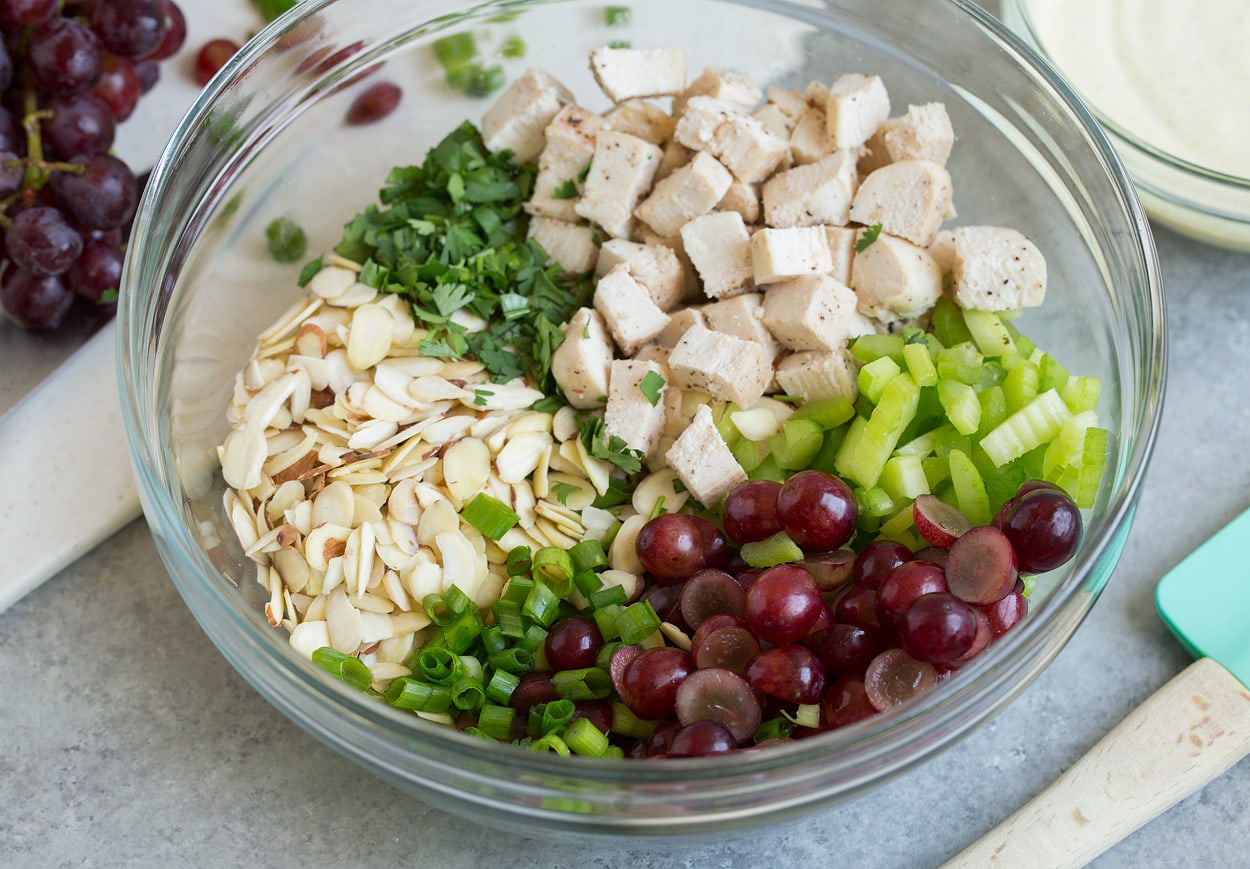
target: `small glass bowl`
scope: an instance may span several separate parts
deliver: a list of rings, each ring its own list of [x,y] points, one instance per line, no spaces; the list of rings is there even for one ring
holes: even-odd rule
[[[1134,181],[1143,206],[1153,220],[1179,233],[1203,242],[1236,250],[1250,251],[1250,179],[1216,171],[1182,159],[1136,136],[1111,119],[1096,105],[1090,105],[1090,110],[1104,128]],[[1029,12],[1029,0],[1001,0],[1002,20],[1063,75],[1064,69],[1047,50]]]
[[[1165,358],[1161,288],[1150,230],[1127,175],[1100,130],[1063,83],[972,1],[894,0],[887,15],[878,0],[832,0],[822,4],[737,0],[631,0],[630,26],[608,28],[598,2],[308,0],[253,38],[197,100],[155,168],[137,216],[119,312],[119,366],[126,423],[145,511],[162,558],[190,610],[223,655],[269,701],[312,735],[393,783],[450,811],[520,833],[553,837],[723,835],[848,799],[903,772],[983,723],[1023,690],[1059,652],[1095,602],[1122,552],[1159,416]],[[528,45],[528,59],[504,63],[511,77],[531,63],[550,69],[592,110],[606,107],[586,67],[588,50],[613,40],[686,49],[692,76],[706,64],[738,67],[759,82],[798,87],[852,70],[882,74],[897,105],[945,100],[959,138],[951,163],[961,223],[1015,226],[1037,242],[1049,261],[1050,299],[1017,323],[1071,368],[1103,379],[1101,418],[1112,434],[1106,482],[1087,521],[1085,542],[1071,565],[1040,582],[1028,618],[958,674],[907,706],[843,729],[756,753],[656,763],[551,757],[470,737],[399,712],[348,688],[296,654],[262,614],[266,595],[224,515],[216,455],[235,375],[251,353],[257,335],[297,298],[296,267],[273,263],[263,229],[278,216],[294,217],[308,233],[310,257],[336,244],[344,222],[373,200],[390,166],[420,162],[427,148],[466,118],[478,120],[488,103],[451,92],[431,52],[432,40],[468,27],[484,48],[515,35]],[[399,110],[379,124],[352,128],[341,123],[348,104],[377,63],[405,92]]]

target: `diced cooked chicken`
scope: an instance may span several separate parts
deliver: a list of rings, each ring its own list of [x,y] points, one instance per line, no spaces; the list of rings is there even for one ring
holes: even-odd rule
[[[693,326],[681,338],[670,354],[669,365],[675,383],[681,388],[702,390],[719,399],[734,402],[741,407],[748,407],[763,395],[772,378],[772,364],[763,347],[756,342],[713,331],[701,326]]]
[[[901,321],[920,316],[935,304],[942,292],[942,276],[938,265],[925,250],[907,241],[882,233],[861,251],[857,251],[853,260],[851,286],[858,298],[858,308],[861,313],[885,323]]]
[[[777,341],[763,323],[763,293],[748,293],[702,306],[702,315],[707,327],[712,330],[759,343],[764,349],[767,360],[775,360],[781,351]]]
[[[655,304],[665,312],[671,311],[680,304],[686,294],[687,280],[686,268],[672,247],[661,244],[641,244],[620,239],[613,239],[603,243],[599,251],[596,273],[599,278],[618,266],[624,266],[632,277],[646,288]]]
[[[748,111],[752,110],[761,101],[762,93],[749,76],[735,70],[718,67],[706,67],[698,77],[694,79],[674,101],[674,114],[679,113],[687,101],[697,96],[703,96],[734,105]]]
[[[676,169],[689,163],[697,152],[687,147],[674,139],[670,139],[664,143],[662,157],[653,180],[657,183],[672,174]]]
[[[751,237],[752,264],[754,280],[758,287],[792,277],[827,274],[832,270],[832,261],[824,226],[768,228],[757,230]]]
[[[622,438],[629,448],[639,450],[646,455],[652,454],[658,444],[664,425],[664,405],[661,399],[667,387],[667,378],[663,367],[655,362],[634,360],[615,360],[611,366],[608,399],[605,411],[604,424],[606,433]],[[659,388],[659,396],[654,404],[642,390],[641,385],[649,373],[663,381]]]
[[[733,211],[738,213],[747,225],[759,223],[761,215],[760,198],[758,185],[750,184],[734,179],[725,194],[715,208],[721,211]]]
[[[694,151],[710,151],[717,128],[731,118],[744,116],[745,112],[735,105],[706,96],[694,96],[686,102],[678,118],[673,137],[675,141]]]
[[[539,243],[554,262],[569,272],[580,273],[594,269],[599,250],[595,243],[595,233],[591,227],[535,215],[531,218],[527,237]]]
[[[815,162],[829,155],[834,149],[828,132],[826,115],[823,109],[813,105],[801,116],[789,136],[790,153],[795,164],[802,165]]]
[[[662,347],[670,350],[675,347],[687,330],[696,325],[701,326],[707,325],[702,309],[693,307],[687,307],[676,310],[672,313],[669,323],[657,337],[656,342]]]
[[[763,323],[780,343],[793,350],[834,350],[845,346],[853,325],[853,316],[856,311],[857,297],[852,290],[825,275],[793,279],[773,284],[764,297]]]
[[[677,235],[686,223],[711,211],[723,197],[734,180],[730,172],[707,152],[698,152],[689,163],[675,170],[666,178],[656,183],[650,194],[635,210],[635,216],[661,236],[670,237]]]
[[[693,420],[665,454],[668,466],[673,470],[693,497],[705,506],[714,506],[734,487],[747,480],[747,476],[716,429],[710,409],[704,404],[696,412]]]
[[[676,120],[661,108],[653,104],[640,99],[631,99],[619,104],[604,114],[603,120],[609,129],[630,134],[656,145],[660,146],[671,137],[676,125]]]
[[[826,241],[829,249],[831,260],[831,267],[829,275],[844,285],[850,286],[851,278],[851,271],[857,234],[855,229],[848,227],[825,226]]]
[[[684,242],[680,234],[672,237],[662,237],[654,233],[644,224],[640,224],[639,243],[654,245],[662,245],[670,248],[677,256],[683,267],[686,280],[686,290],[684,301],[690,303],[696,303],[704,300],[699,278],[697,272],[686,253]]]
[[[597,116],[576,105],[567,105],[557,113],[545,130],[545,145],[538,159],[538,171],[531,196],[525,207],[527,212],[574,223],[579,219],[575,209],[577,195],[568,196],[568,185],[572,184],[580,196],[580,176],[589,164],[594,154],[596,136],[604,127],[603,121]]]
[[[986,226],[959,227],[951,231],[953,252],[951,270],[951,281],[955,300],[961,307],[978,310],[1008,310],[1041,305],[1046,291],[1047,271],[1045,260],[1039,249],[1023,235],[1014,229]]]
[[[775,103],[769,101],[752,113],[752,117],[759,121],[767,130],[780,138],[789,139],[799,118],[787,114],[785,110]]]
[[[551,369],[552,375],[572,407],[582,409],[597,409],[608,395],[610,370],[614,355],[614,349],[601,316],[592,308],[579,308],[564,328],[564,340],[552,354]]]
[[[818,161],[777,173],[764,184],[762,196],[765,222],[772,227],[810,226],[823,224],[843,226],[848,222],[850,207],[857,185],[856,160],[849,151],[836,151]]]
[[[954,257],[954,235],[952,230],[940,230],[933,243],[927,248],[927,252],[932,256],[943,274],[944,278],[949,278],[953,269]]]
[[[686,103],[674,133],[675,140],[691,149],[708,151],[738,178],[749,183],[763,180],[773,173],[784,159],[788,159],[788,143],[786,139],[771,132],[760,121],[733,104],[704,96],[695,96]]]
[[[907,160],[885,165],[864,178],[851,204],[850,219],[867,227],[880,223],[884,232],[907,240],[924,248],[932,244],[950,207],[953,191],[950,175],[941,164],[923,160]]]
[[[681,49],[643,49],[602,47],[590,51],[590,67],[602,91],[615,103],[641,97],[676,96],[685,88],[685,55]]]
[[[519,164],[533,161],[540,155],[545,143],[544,131],[562,107],[575,102],[573,94],[549,73],[539,69],[530,69],[508,87],[483,115],[481,129],[484,144],[493,152],[507,149],[513,152],[513,162]]]
[[[807,401],[829,398],[843,397],[852,402],[858,398],[858,364],[846,349],[829,351],[801,351],[789,355],[778,364],[776,371],[777,380],[785,393]]]
[[[749,235],[740,215],[735,212],[714,212],[691,221],[682,227],[680,234],[686,254],[698,273],[707,298],[716,299],[736,295],[750,290],[752,285],[751,244]]]
[[[953,147],[955,136],[945,105],[939,101],[920,105],[911,105],[905,115],[886,120],[867,142],[868,153],[860,159],[860,172],[864,175],[889,163],[907,160],[925,160],[945,165]]]
[[[833,147],[839,149],[852,149],[862,146],[889,116],[890,106],[888,93],[880,77],[850,73],[842,76],[830,87],[825,108],[828,132]]]
[[[774,85],[766,88],[767,105],[773,105],[787,117],[791,119],[792,124],[797,122],[810,105],[806,94],[798,90],[782,88]]]
[[[647,344],[642,347],[634,354],[633,359],[640,362],[653,362],[663,366],[666,372],[670,353],[670,349],[653,342]]]
[[[629,134],[612,131],[605,131],[597,136],[594,156],[584,184],[583,195],[574,208],[577,214],[597,224],[613,237],[629,238],[633,225],[633,211],[649,189],[663,153],[657,146]]]
[[[625,355],[630,356],[641,346],[658,335],[669,321],[669,316],[656,305],[646,287],[633,278],[625,266],[619,265],[598,280],[594,296],[594,308],[601,314],[616,343]]]

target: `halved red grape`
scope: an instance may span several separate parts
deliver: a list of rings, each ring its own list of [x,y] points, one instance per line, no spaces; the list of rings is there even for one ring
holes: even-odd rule
[[[573,616],[561,620],[552,626],[544,642],[544,646],[548,664],[556,671],[579,669],[594,666],[599,652],[603,645],[603,638],[597,625],[593,620],[580,616]]]
[[[921,595],[906,609],[898,623],[898,633],[902,648],[915,659],[932,663],[946,663],[960,659],[972,651],[978,632],[977,618],[972,607],[947,592],[938,592]]]
[[[838,623],[812,637],[809,643],[821,660],[830,676],[862,675],[873,658],[886,648],[882,631],[849,624]]]
[[[722,668],[699,669],[689,675],[677,689],[675,711],[678,721],[687,726],[701,720],[711,720],[723,726],[737,743],[745,742],[757,731],[762,719],[762,709],[754,690],[741,676]]]
[[[691,636],[692,648],[700,643],[702,638],[713,631],[725,627],[747,627],[744,618],[723,613],[710,616],[704,620]]]
[[[913,518],[917,532],[931,545],[941,548],[948,548],[955,540],[972,526],[971,520],[959,510],[931,494],[926,493],[918,496],[913,503]]]
[[[608,700],[585,700],[576,702],[573,716],[571,720],[576,720],[580,718],[587,718],[598,729],[606,735],[611,731],[613,716],[612,703]]]
[[[1028,601],[1020,591],[1014,590],[998,601],[981,607],[988,618],[992,636],[996,639],[1004,634],[1021,621],[1027,612]]]
[[[993,631],[990,619],[984,609],[974,606],[970,607],[975,617],[977,626],[975,638],[970,650],[955,660],[952,664],[962,664],[974,658],[986,649],[993,640]]]
[[[691,515],[690,519],[695,525],[703,542],[703,548],[704,566],[711,568],[725,568],[729,561],[729,552],[725,534],[711,522],[704,517]]]
[[[948,591],[947,582],[941,568],[929,562],[911,561],[897,567],[888,575],[877,590],[876,610],[881,623],[895,630],[899,628],[903,616],[912,603],[925,594]]]
[[[688,653],[677,648],[665,646],[645,650],[629,663],[622,675],[619,693],[622,700],[634,714],[643,719],[660,720],[672,717],[674,713],[677,688],[695,670],[694,661]]]
[[[829,686],[821,704],[821,712],[822,728],[827,730],[842,727],[873,716],[878,711],[868,699],[863,678],[851,676],[845,676],[833,681]]]
[[[842,587],[852,578],[856,557],[855,553],[847,549],[837,549],[823,553],[813,553],[804,557],[798,563],[811,574],[822,593],[833,591]]]
[[[777,517],[782,527],[796,544],[805,551],[824,551],[836,549],[849,542],[857,529],[858,505],[850,489],[840,478],[819,470],[804,470],[789,478],[782,486],[777,496]]]
[[[755,480],[738,485],[726,496],[722,511],[725,530],[729,537],[739,545],[766,539],[782,530],[777,515],[777,497],[782,484],[769,480]]]
[[[559,698],[551,678],[553,674],[549,671],[536,671],[525,674],[521,677],[509,700],[509,704],[522,716],[528,715],[532,707],[537,704],[551,702]]]
[[[221,38],[208,41],[201,47],[195,58],[194,65],[195,80],[202,86],[207,84],[213,77],[239,50],[240,46],[232,40]]]
[[[861,550],[855,560],[852,575],[853,580],[857,585],[867,588],[877,588],[889,573],[896,567],[914,559],[910,549],[904,545],[895,541],[882,539],[870,543]]]
[[[927,561],[935,564],[945,569],[949,553],[947,549],[930,546],[926,546],[915,552],[915,560]]]
[[[783,564],[769,569],[759,576],[747,591],[744,614],[748,627],[761,639],[771,643],[783,644],[796,641],[807,633],[820,615],[823,601],[814,580],[804,569],[795,565]]]
[[[651,518],[641,529],[635,542],[636,552],[645,570],[658,578],[681,578],[690,577],[704,567],[703,541],[698,528],[686,514],[667,513]]]
[[[834,608],[835,622],[854,625],[864,629],[882,631],[883,625],[875,607],[877,594],[874,589],[854,587],[839,598]]]
[[[1016,496],[1010,508],[999,514],[994,525],[1002,530],[1013,547],[1020,570],[1029,573],[1038,573],[1056,568],[1067,562],[1076,552],[1082,532],[1082,518],[1079,510],[1069,494],[1055,488],[1037,487]]]
[[[932,664],[916,660],[901,648],[894,648],[881,653],[869,664],[864,677],[865,692],[871,704],[880,712],[907,701],[936,684],[937,672]]]
[[[736,747],[736,743],[730,732],[718,722],[707,720],[699,720],[683,727],[674,735],[668,749],[667,756],[675,758],[686,757],[701,757],[733,751]]]
[[[760,651],[760,644],[747,627],[730,626],[716,629],[700,636],[698,641],[692,641],[691,651],[698,668],[723,668],[740,675],[744,675],[750,662]]]
[[[1001,599],[1013,589],[1017,578],[1016,557],[1011,543],[1005,534],[994,526],[978,526],[965,533],[951,546],[945,569],[947,584],[951,593],[965,602],[980,605],[989,604]]]
[[[641,654],[642,650],[638,647],[631,644],[624,644],[617,647],[610,657],[608,669],[615,693],[619,696],[623,695],[624,674],[629,665]]]
[[[692,629],[697,629],[708,616],[718,614],[743,615],[746,594],[736,580],[724,571],[713,569],[705,569],[698,572],[683,584],[680,599],[680,609],[686,625]]]
[[[799,644],[785,644],[762,650],[748,666],[746,677],[751,686],[769,695],[788,702],[807,704],[819,702],[826,688],[826,674],[822,663],[815,653],[807,647]]]

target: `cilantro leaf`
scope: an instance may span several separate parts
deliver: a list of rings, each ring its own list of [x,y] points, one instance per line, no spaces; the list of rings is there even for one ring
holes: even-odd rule
[[[579,194],[574,180],[570,179],[565,181],[554,189],[552,193],[552,198],[559,200],[567,200],[576,198]]]
[[[653,407],[658,403],[661,391],[667,382],[657,371],[648,371],[639,384],[639,389],[648,400]]]
[[[567,505],[567,501],[568,497],[580,490],[580,487],[572,484],[561,482],[556,482],[551,484],[550,491],[561,505]]]
[[[856,242],[855,247],[856,252],[863,252],[877,240],[882,230],[882,223],[876,223],[864,230],[863,236]]]
[[[644,454],[639,450],[629,448],[626,442],[617,435],[609,435],[604,428],[603,418],[594,417],[584,427],[580,436],[583,444],[591,456],[607,462],[629,474],[634,474],[641,470]]]

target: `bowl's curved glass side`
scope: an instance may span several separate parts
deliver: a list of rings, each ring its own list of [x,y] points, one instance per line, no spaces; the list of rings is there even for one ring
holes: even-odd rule
[[[265,248],[263,227],[276,216],[293,216],[305,227],[313,253],[333,246],[344,220],[372,199],[390,165],[419,160],[427,147],[466,117],[477,119],[486,103],[451,96],[429,51],[429,42],[471,12],[480,28],[504,7],[521,14],[504,25],[531,46],[527,63],[541,62],[597,109],[584,51],[619,34],[583,24],[571,40],[569,21],[602,21],[602,8],[591,4],[436,4],[443,18],[426,20],[435,4],[383,4],[383,0],[309,0],[307,20],[269,28],[245,49],[193,110],[156,170],[141,209],[127,271],[120,339],[128,428],[147,514],[174,582],[212,641],[259,692],[317,738],[414,792],[479,821],[530,818],[537,827],[587,832],[675,833],[740,828],[745,822],[777,819],[856,794],[915,764],[999,710],[1050,662],[1087,613],[1121,551],[1135,489],[1157,425],[1164,353],[1158,280],[1145,221],[1110,150],[1052,77],[1015,66],[1016,44],[971,4],[907,0],[906,15],[884,16],[872,0],[839,0],[821,8],[773,2],[746,2],[727,14],[724,3],[691,0],[679,16],[662,0],[633,2],[634,28],[664,23],[664,44],[691,45],[691,64],[737,65],[761,81],[798,85],[850,71],[882,72],[897,103],[945,100],[960,136],[952,162],[960,222],[1014,225],[1038,241],[1051,267],[1051,300],[1020,323],[1072,369],[1104,378],[1102,412],[1115,437],[1109,481],[1088,528],[1089,542],[1071,569],[1051,577],[1029,618],[951,682],[909,707],[837,732],[736,760],[730,772],[723,761],[620,765],[574,758],[560,764],[510,747],[484,744],[396,712],[333,681],[297,656],[261,615],[264,593],[223,512],[215,454],[234,377],[261,331],[298,297],[293,267],[273,264]],[[375,127],[347,128],[339,120],[358,87],[347,82],[382,58],[407,95],[398,113]],[[359,41],[359,52],[335,66],[302,65]],[[946,34],[917,41],[917,32]]]

